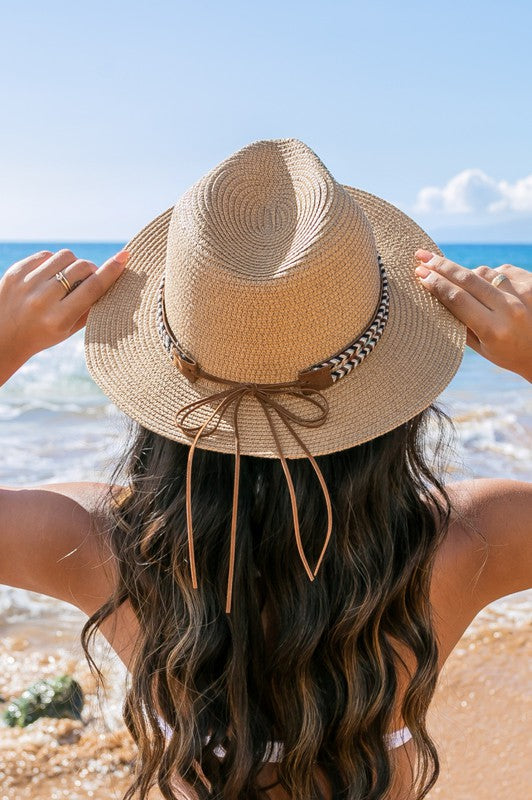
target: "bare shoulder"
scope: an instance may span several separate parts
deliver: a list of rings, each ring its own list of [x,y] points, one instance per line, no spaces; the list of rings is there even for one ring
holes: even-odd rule
[[[105,528],[101,502],[109,491],[109,484],[90,482],[48,484],[22,488],[0,486],[0,583],[43,593],[79,606],[94,607],[109,591],[113,578],[113,564],[109,553],[105,553],[105,538],[99,535]]]
[[[470,554],[472,565],[479,572],[477,589],[482,607],[496,599],[529,588],[532,584],[531,562],[532,550],[532,483],[502,478],[480,478],[447,485],[454,507],[451,546],[462,555]]]
[[[107,497],[111,488],[116,492],[124,491],[124,487],[117,485],[112,486],[107,483],[85,481],[87,482],[75,482],[46,484],[35,488],[60,494],[70,499],[85,510],[91,517],[96,516],[95,522],[98,522],[98,514],[101,508],[102,500]]]
[[[432,600],[434,608],[449,629],[454,628],[457,637],[484,607],[498,598],[529,588],[532,584],[532,483],[500,478],[479,478],[445,485],[453,506],[449,531],[437,555],[432,588]]]

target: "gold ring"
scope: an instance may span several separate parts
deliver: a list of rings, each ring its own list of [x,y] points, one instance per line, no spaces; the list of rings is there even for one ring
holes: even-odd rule
[[[68,280],[62,271],[60,271],[55,274],[55,278],[62,284],[68,295],[72,290],[72,288]]]
[[[499,286],[504,280],[508,280],[507,276],[503,274],[498,274],[491,282],[494,287]]]

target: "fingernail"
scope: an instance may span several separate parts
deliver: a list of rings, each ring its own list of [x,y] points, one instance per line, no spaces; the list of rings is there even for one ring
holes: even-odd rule
[[[436,255],[430,251],[428,251],[423,249],[419,249],[415,251],[415,256],[416,256],[418,260],[425,262],[429,262],[430,259]]]
[[[113,260],[122,265],[123,265],[127,262],[130,257],[130,253],[127,250],[123,250],[119,252],[113,257]]]
[[[432,271],[422,266],[418,266],[415,271],[419,278],[426,283],[433,282],[436,278],[436,274]]]

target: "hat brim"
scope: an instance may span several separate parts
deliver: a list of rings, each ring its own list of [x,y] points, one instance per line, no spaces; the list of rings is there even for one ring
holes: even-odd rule
[[[383,434],[412,418],[432,403],[453,378],[461,362],[466,342],[466,327],[421,284],[414,271],[413,254],[420,247],[442,254],[430,237],[412,219],[390,203],[361,189],[343,186],[362,207],[371,224],[389,282],[390,307],[387,324],[374,350],[354,370],[323,391],[330,407],[325,423],[315,428],[296,428],[312,455],[322,455],[351,447]],[[172,212],[171,208],[152,221],[125,246],[132,255],[121,277],[90,310],[85,331],[85,353],[88,370],[94,380],[120,410],[149,430],[188,445],[192,440],[176,426],[175,415],[182,407],[224,388],[211,381],[199,380],[192,384],[173,364],[158,337],[156,321],[157,291],[165,266],[167,233]],[[254,398],[246,396],[240,406],[238,424],[241,454],[265,457],[279,457],[264,411]],[[236,447],[230,418],[222,420],[215,432],[199,440],[198,447],[231,454]],[[285,457],[302,458],[306,454],[278,417],[274,420]],[[303,401],[283,395],[283,405],[305,415]],[[214,405],[197,411],[189,421],[200,425],[214,409]],[[334,297],[324,313],[334,313]],[[323,353],[324,359],[333,354]]]

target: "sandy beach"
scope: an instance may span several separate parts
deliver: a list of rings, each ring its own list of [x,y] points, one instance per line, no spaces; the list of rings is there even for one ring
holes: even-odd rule
[[[474,621],[445,665],[429,717],[429,728],[439,748],[442,767],[441,777],[429,796],[430,800],[522,800],[531,795],[532,779],[529,754],[532,638],[529,626],[522,620],[514,625],[491,605]],[[9,635],[0,636],[0,694],[4,700],[14,696],[40,677],[70,673],[81,683],[86,699],[82,722],[65,719],[40,719],[23,729],[0,728],[0,800],[107,800],[121,797],[128,784],[135,748],[120,716],[121,694],[125,672],[116,659],[106,659],[106,695],[100,708],[95,693],[95,685],[75,639],[75,626],[70,623],[69,630],[49,630],[11,625]],[[159,794],[153,791],[153,799],[158,800]]]

